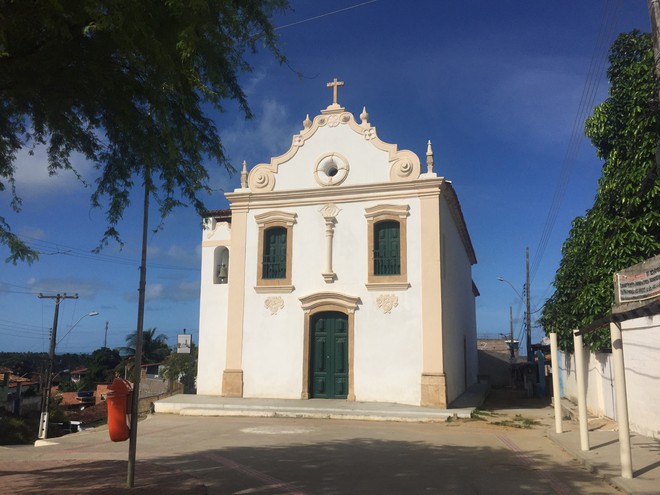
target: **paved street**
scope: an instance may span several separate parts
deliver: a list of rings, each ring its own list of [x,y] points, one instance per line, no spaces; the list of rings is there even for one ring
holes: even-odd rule
[[[255,494],[406,494],[429,493],[492,494],[530,493],[547,494],[607,494],[619,492],[597,476],[590,474],[567,454],[547,439],[544,425],[526,429],[499,426],[479,421],[460,420],[443,423],[406,423],[275,418],[230,418],[156,415],[140,422],[135,489],[130,493]],[[31,446],[0,448],[1,475],[0,492],[23,494],[85,493],[108,494],[129,493],[125,486],[128,443],[110,443],[105,428],[56,439],[59,444],[35,448]],[[547,424],[548,408],[521,411]],[[515,418],[520,410],[498,412],[498,419]]]

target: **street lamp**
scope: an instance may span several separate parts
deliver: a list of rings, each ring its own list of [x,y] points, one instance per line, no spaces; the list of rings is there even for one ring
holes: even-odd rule
[[[523,302],[524,300],[524,299],[513,285],[509,281],[504,278],[500,276],[496,278],[498,281],[507,283],[514,291]]]
[[[100,313],[98,312],[94,311],[86,314],[80,317],[70,328],[57,342],[57,344],[60,344],[64,339],[85,317],[92,316],[96,316]]]
[[[61,300],[58,294],[55,314],[53,330],[52,329],[48,365],[46,373],[46,381],[42,396],[41,411],[38,435],[39,439],[47,439],[48,422],[49,412],[48,413],[53,375],[53,367],[55,354],[56,344],[62,340],[56,341],[57,320],[58,314],[59,304]],[[62,338],[66,337],[82,319],[88,316],[95,316],[99,314],[98,312],[91,312],[82,316],[67,332]]]
[[[513,285],[513,284],[504,278],[500,276],[496,278],[498,281],[507,283],[513,290],[520,299],[522,303],[526,305],[526,319],[525,323],[526,331],[526,342],[527,362],[533,362],[533,357],[531,347],[531,315],[530,311],[529,290],[528,286],[524,286],[524,291],[527,297],[526,299],[521,295]]]

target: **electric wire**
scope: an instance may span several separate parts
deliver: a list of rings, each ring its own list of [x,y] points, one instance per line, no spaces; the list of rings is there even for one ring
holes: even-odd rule
[[[41,255],[57,255],[68,256],[93,261],[97,261],[127,266],[133,266],[138,267],[140,262],[136,259],[119,256],[96,253],[60,243],[56,243],[33,238],[22,235],[17,236]],[[183,271],[197,271],[200,269],[177,265],[172,265],[160,263],[150,262],[148,267],[151,269],[178,270]]]
[[[532,281],[537,273],[546,250],[562,204],[564,200],[567,188],[576,163],[581,144],[584,140],[583,125],[588,115],[592,111],[607,57],[608,49],[614,37],[618,19],[623,4],[622,0],[613,0],[607,2],[603,9],[598,36],[592,55],[590,65],[574,120],[572,132],[562,164],[559,178],[542,232],[540,241],[534,253],[530,276]]]
[[[339,13],[350,10],[372,3],[376,2],[378,0],[371,0],[354,5],[340,9],[315,16],[281,26],[275,27],[274,30],[279,30],[283,29],[308,22]]]

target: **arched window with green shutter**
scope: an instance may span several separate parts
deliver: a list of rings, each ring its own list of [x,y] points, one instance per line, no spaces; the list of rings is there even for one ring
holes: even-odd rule
[[[287,229],[284,227],[270,227],[264,232],[263,267],[263,279],[282,279],[286,278],[287,244]]]
[[[379,222],[374,225],[374,275],[401,275],[400,235],[400,222],[387,220]]]

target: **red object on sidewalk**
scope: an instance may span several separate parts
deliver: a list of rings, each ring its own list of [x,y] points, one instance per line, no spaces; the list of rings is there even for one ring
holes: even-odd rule
[[[132,397],[132,386],[128,381],[116,377],[108,388],[107,398],[108,422],[108,429],[111,440],[115,442],[126,441],[130,435],[129,423],[130,401]]]

